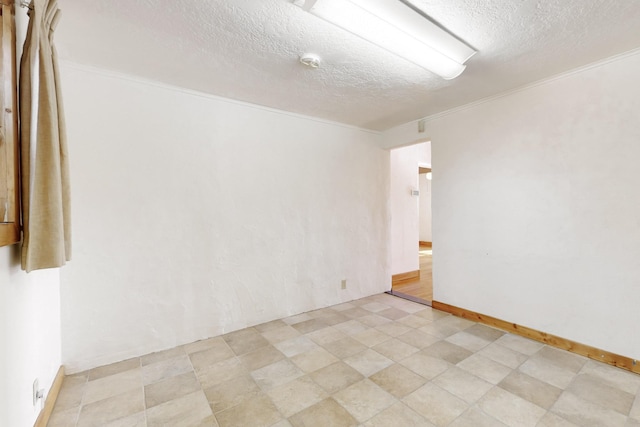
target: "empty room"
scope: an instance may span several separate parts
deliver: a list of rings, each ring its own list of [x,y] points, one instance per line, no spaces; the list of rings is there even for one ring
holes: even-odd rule
[[[0,210],[0,427],[58,426],[275,426],[456,426],[640,426],[640,197],[640,1],[623,0],[1,0]],[[420,299],[391,290],[402,281],[414,283]]]

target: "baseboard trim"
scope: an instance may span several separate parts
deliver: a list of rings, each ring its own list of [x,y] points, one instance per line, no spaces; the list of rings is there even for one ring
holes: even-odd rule
[[[419,241],[419,246],[422,247],[432,247],[432,242],[423,241]]]
[[[598,348],[583,344],[524,326],[509,322],[486,315],[440,302],[436,301],[432,301],[432,308],[449,313],[456,316],[491,326],[528,338],[544,343],[551,346],[587,357],[591,359],[639,374],[640,374],[640,364],[635,359],[609,352]]]
[[[39,415],[33,427],[46,427],[48,423],[53,410],[61,388],[64,379],[65,373],[64,365],[60,367],[55,377],[51,387],[47,395],[44,406]]]
[[[410,281],[417,280],[420,278],[420,270],[416,270],[414,271],[413,271],[402,273],[397,274],[392,276],[392,286],[406,282]]]

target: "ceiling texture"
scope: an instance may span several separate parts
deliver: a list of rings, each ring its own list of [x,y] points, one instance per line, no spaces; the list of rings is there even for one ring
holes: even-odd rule
[[[445,80],[304,11],[287,0],[59,0],[63,18],[56,32],[56,43],[61,59],[224,97],[375,130],[383,130],[497,94],[618,54],[640,48],[640,0],[410,0],[413,5],[479,52],[467,62],[467,69],[457,79]],[[322,58],[321,68],[311,69],[299,63],[300,54],[313,52]]]

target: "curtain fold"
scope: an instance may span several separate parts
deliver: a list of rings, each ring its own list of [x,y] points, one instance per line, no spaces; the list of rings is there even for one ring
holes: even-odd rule
[[[60,11],[57,6],[57,0],[33,0],[29,14],[30,18],[20,66],[21,167],[22,187],[22,211],[23,225],[22,268],[28,272],[39,269],[59,267],[71,259],[70,196],[68,154],[57,55],[53,42],[53,35],[60,18]]]

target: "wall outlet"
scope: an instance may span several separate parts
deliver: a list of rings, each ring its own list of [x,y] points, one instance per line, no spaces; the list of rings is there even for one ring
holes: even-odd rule
[[[343,289],[343,290],[347,288],[347,280],[345,279],[344,278],[341,282],[341,289]]]
[[[32,403],[34,407],[36,405],[38,401],[39,387],[39,380],[36,378],[33,383],[32,390]]]

